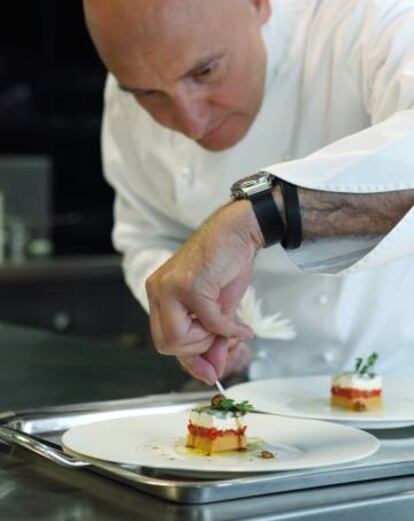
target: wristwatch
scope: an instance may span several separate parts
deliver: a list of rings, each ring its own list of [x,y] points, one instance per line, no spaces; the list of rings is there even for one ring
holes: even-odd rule
[[[286,227],[274,200],[273,195],[273,189],[279,178],[269,173],[262,171],[242,179],[234,183],[231,188],[231,197],[236,200],[241,199],[248,199],[250,200],[264,239],[264,247],[266,247],[282,242],[286,234]]]

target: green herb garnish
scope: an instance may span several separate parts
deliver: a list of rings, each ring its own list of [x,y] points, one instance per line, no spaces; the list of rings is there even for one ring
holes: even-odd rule
[[[378,358],[378,354],[374,351],[364,362],[364,359],[360,357],[359,356],[356,360],[355,369],[355,373],[360,374],[358,375],[363,375],[367,374],[371,376],[375,374],[374,373],[373,367],[375,364]]]
[[[213,397],[211,401],[211,407],[217,410],[227,411],[232,412],[240,412],[241,414],[245,414],[249,412],[253,411],[254,407],[247,400],[237,403],[232,399],[225,398],[223,395],[219,394]]]

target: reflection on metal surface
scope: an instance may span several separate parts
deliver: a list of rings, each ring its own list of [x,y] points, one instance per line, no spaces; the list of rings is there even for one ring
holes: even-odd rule
[[[23,447],[60,465],[67,467],[72,467],[79,468],[89,466],[89,463],[79,460],[78,460],[66,455],[58,449],[53,448],[29,435],[9,427],[5,426],[0,426],[0,439],[5,442],[13,445],[17,445]]]

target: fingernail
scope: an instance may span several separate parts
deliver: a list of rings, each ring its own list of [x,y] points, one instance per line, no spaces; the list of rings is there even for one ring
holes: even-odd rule
[[[244,340],[253,338],[254,337],[254,333],[252,329],[248,326],[244,324],[240,324],[241,329],[243,330],[241,335],[239,337],[240,340]]]

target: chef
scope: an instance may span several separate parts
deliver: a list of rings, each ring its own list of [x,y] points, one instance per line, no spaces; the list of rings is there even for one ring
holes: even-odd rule
[[[108,70],[102,138],[105,176],[116,192],[113,238],[116,249],[122,252],[126,281],[137,299],[149,311],[154,339],[159,352],[175,356],[192,375],[208,383],[244,368],[250,359],[250,377],[329,373],[353,365],[355,358],[378,351],[380,372],[412,371],[414,367],[414,322],[410,313],[414,284],[414,87],[414,0],[153,0],[84,0],[86,19],[97,49]],[[267,315],[278,311],[290,318],[297,332],[295,340],[268,342],[260,347],[260,359],[252,352],[251,329],[234,317],[247,285],[253,285]],[[246,182],[245,176],[264,171]]]

